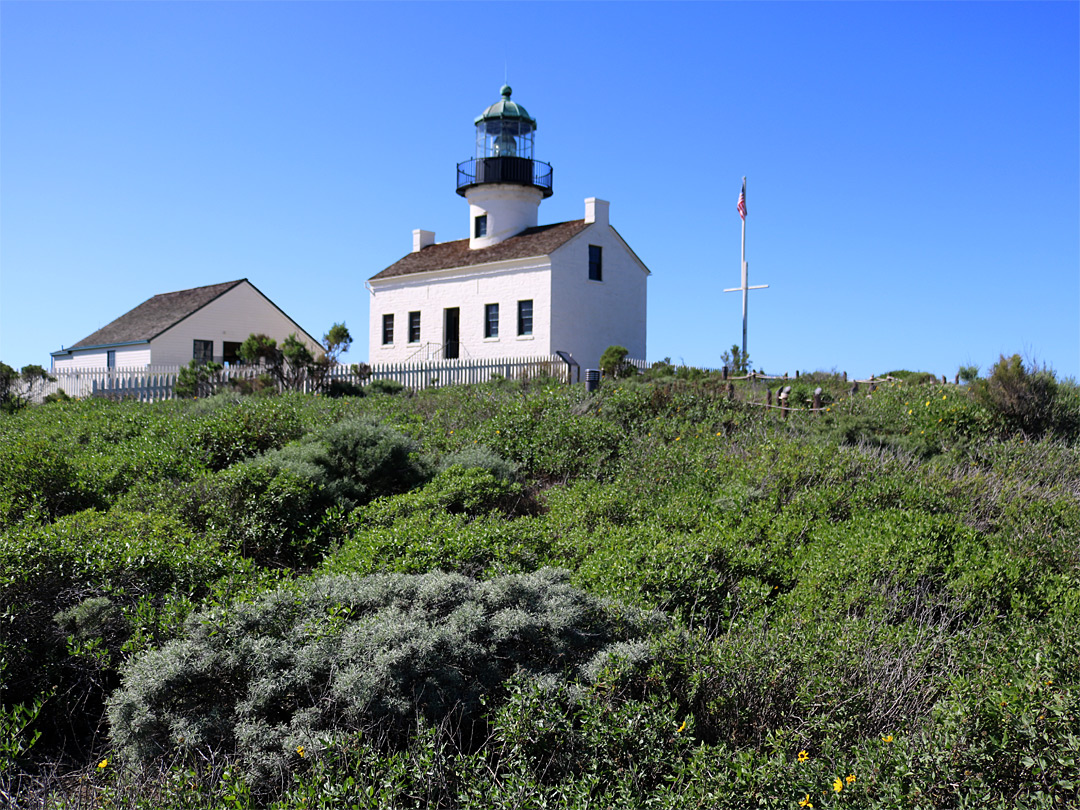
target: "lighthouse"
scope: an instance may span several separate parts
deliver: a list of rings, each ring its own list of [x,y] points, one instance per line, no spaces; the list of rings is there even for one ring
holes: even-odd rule
[[[510,85],[501,87],[501,98],[476,117],[475,157],[457,164],[457,192],[469,202],[469,247],[474,250],[489,247],[538,224],[538,211],[541,200],[553,194],[551,165],[534,158],[534,141],[537,124],[522,105],[512,100]]]
[[[551,165],[534,157],[536,121],[513,97],[510,86],[502,86],[499,99],[475,118],[475,156],[457,164],[456,192],[469,203],[468,237],[438,243],[432,230],[412,230],[412,251],[369,278],[366,286],[370,294],[369,339],[371,364],[451,361],[449,366],[426,369],[430,377],[450,381],[467,363],[475,380],[491,374],[512,375],[514,362],[527,358],[563,363],[569,357],[581,368],[595,368],[608,345],[624,346],[632,359],[644,361],[646,345],[646,282],[650,271],[609,222],[609,202],[595,197],[585,198],[582,219],[540,225],[539,204],[553,193]]]

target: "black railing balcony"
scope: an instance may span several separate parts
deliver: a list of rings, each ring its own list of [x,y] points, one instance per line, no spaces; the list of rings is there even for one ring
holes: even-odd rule
[[[464,196],[469,188],[483,183],[500,183],[532,186],[540,189],[545,198],[552,195],[552,167],[548,163],[520,157],[491,157],[470,159],[457,165],[457,193]]]

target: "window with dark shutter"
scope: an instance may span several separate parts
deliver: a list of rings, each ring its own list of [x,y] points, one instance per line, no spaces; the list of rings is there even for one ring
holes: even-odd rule
[[[523,300],[518,302],[518,336],[533,335],[533,300]]]
[[[601,246],[589,245],[589,280],[598,281],[602,281],[602,250]]]

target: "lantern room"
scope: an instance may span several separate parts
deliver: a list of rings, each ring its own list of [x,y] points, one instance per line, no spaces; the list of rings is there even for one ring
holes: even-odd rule
[[[474,120],[476,128],[475,158],[458,164],[457,193],[467,197],[470,189],[483,184],[508,184],[533,187],[539,190],[544,198],[552,194],[552,172],[550,164],[534,160],[534,137],[536,122],[521,105],[511,99],[512,90],[507,84],[501,88],[501,99],[490,106]]]
[[[528,114],[524,107],[511,100],[511,88],[505,84],[501,89],[501,100],[487,108],[475,121],[477,138],[476,143],[476,158],[505,157],[517,157],[533,159],[533,138],[537,123]]]

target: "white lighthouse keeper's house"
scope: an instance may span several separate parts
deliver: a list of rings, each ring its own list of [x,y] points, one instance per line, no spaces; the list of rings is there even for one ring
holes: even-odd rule
[[[476,118],[476,156],[457,166],[457,192],[469,202],[469,238],[436,244],[433,231],[413,230],[413,251],[369,279],[371,298],[369,325],[371,363],[470,358],[482,359],[548,356],[559,350],[570,353],[581,367],[597,368],[602,352],[611,344],[627,347],[630,358],[646,359],[646,281],[650,272],[608,221],[609,202],[594,198],[586,199],[583,219],[549,225],[537,225],[540,202],[553,193],[551,165],[533,158],[535,122],[521,105],[511,100],[511,87],[502,86],[502,98]]]

